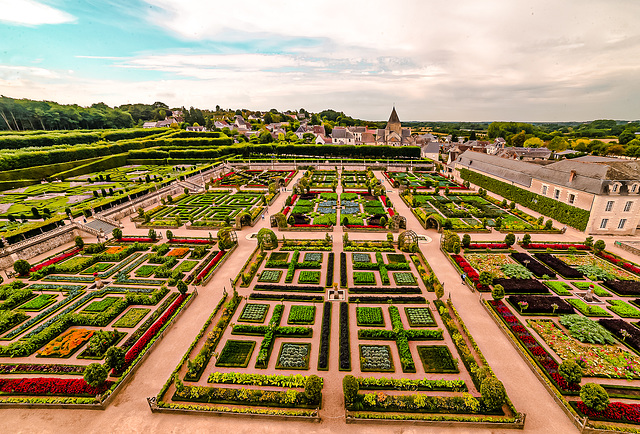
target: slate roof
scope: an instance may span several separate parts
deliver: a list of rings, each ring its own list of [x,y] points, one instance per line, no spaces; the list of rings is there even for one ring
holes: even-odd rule
[[[603,161],[580,161],[580,158],[563,160],[548,165],[542,166],[518,160],[513,160],[471,151],[466,151],[457,158],[456,163],[473,170],[497,177],[509,182],[529,187],[533,178],[566,187],[595,194],[601,194],[606,192],[606,188],[614,181],[626,181],[637,182],[640,177],[640,162],[614,159]],[[571,171],[576,173],[571,181]]]

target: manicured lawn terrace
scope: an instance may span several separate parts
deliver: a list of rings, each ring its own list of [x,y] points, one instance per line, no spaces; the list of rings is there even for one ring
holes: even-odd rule
[[[207,259],[192,260],[163,255],[171,248],[158,245],[153,252],[150,244],[131,243],[114,253],[93,253],[79,252],[62,262],[31,273],[31,278],[0,286],[0,300],[3,308],[0,312],[0,383],[5,380],[3,368],[9,364],[25,364],[31,355],[39,359],[40,368],[28,380],[46,384],[51,381],[56,381],[55,393],[47,394],[45,389],[31,388],[29,393],[16,388],[14,393],[3,387],[0,402],[10,398],[18,403],[21,399],[42,398],[43,402],[57,402],[64,397],[67,403],[96,404],[96,393],[104,398],[112,393],[116,386],[129,374],[129,370],[156,340],[159,333],[166,328],[192,295],[181,295],[176,288],[177,281],[188,277],[185,273],[173,274],[171,268],[185,261],[191,261],[198,265]],[[104,365],[106,350],[113,345],[124,352],[124,364],[116,371],[110,370],[106,385],[91,392],[81,375],[87,360]],[[94,279],[93,272],[110,284],[101,289],[87,289]],[[169,268],[162,278],[158,276],[158,269]],[[65,274],[59,274],[53,267],[64,267]],[[20,374],[11,374],[11,380],[21,380]],[[171,262],[171,266],[162,264],[165,259]],[[42,378],[36,377],[39,372],[44,373]]]
[[[74,217],[81,217],[83,210],[96,209],[111,202],[121,203],[127,201],[129,196],[135,197],[155,188],[156,183],[163,185],[178,177],[192,172],[192,166],[170,166],[139,165],[135,166],[125,166],[68,179],[62,182],[53,182],[28,186],[0,192],[0,236],[11,240],[17,235],[46,224],[41,219],[44,210],[50,211],[52,216],[62,218],[65,214],[65,209],[69,207]],[[39,213],[36,218],[31,211],[34,206]],[[27,220],[22,223],[22,216]],[[9,216],[16,221],[10,221]]]
[[[247,186],[253,188],[268,188],[272,183],[277,182],[279,186],[283,186],[288,185],[291,180],[295,175],[296,171],[282,170],[242,170],[227,173],[219,178],[211,180],[214,185],[223,187],[230,186]]]

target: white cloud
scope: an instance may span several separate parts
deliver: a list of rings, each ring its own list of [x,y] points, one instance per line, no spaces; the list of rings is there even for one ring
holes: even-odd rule
[[[0,15],[0,21],[21,25],[32,26],[47,24],[61,24],[75,21],[77,19],[72,15],[63,11],[33,0],[0,0],[0,9],[2,12]]]

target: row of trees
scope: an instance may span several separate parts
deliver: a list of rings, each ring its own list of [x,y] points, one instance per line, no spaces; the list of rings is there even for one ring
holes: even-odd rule
[[[127,128],[134,126],[134,120],[128,112],[111,108],[103,103],[96,103],[89,107],[83,107],[76,105],[63,105],[48,101],[37,101],[26,99],[15,99],[2,96],[0,100],[0,130],[20,131],[29,130],[55,130],[88,129]]]

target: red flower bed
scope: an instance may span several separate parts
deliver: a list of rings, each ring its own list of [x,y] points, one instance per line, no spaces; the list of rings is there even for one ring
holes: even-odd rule
[[[558,364],[553,358],[535,339],[527,329],[501,300],[492,300],[488,302],[503,319],[512,332],[529,351],[532,356],[554,381],[561,390],[566,391],[580,391],[580,385],[567,383],[563,377],[558,372]]]
[[[298,196],[297,194],[293,194],[291,197],[291,205],[295,205],[294,204]]]
[[[137,357],[140,353],[176,311],[186,298],[188,294],[181,294],[174,302],[163,314],[145,333],[127,352],[125,355],[125,361],[124,365],[121,369],[120,373],[124,371]],[[115,374],[115,371],[111,372]]]
[[[590,250],[590,248],[583,244],[564,244],[534,243],[530,243],[527,245],[523,245],[524,248],[531,249],[545,249],[550,248],[556,250],[564,250],[568,249],[572,247],[576,248],[578,250]]]
[[[48,266],[64,260],[78,253],[81,249],[75,248],[68,252],[55,257],[34,266],[30,270],[30,272],[35,272],[39,270]]]
[[[346,225],[347,228],[371,228],[382,229],[386,228],[384,226],[374,225]]]
[[[385,196],[380,196],[380,200],[383,202],[384,206],[387,206],[387,197]]]
[[[175,243],[196,244],[210,244],[215,242],[215,240],[203,239],[174,239],[176,238],[169,240],[169,243]]]
[[[454,254],[452,257],[458,265],[471,280],[477,285],[479,278],[479,274],[468,262],[464,257],[460,255]]]
[[[468,248],[471,249],[505,249],[509,246],[505,243],[471,243]]]
[[[110,381],[106,381],[101,387],[97,388],[92,387],[83,379],[37,378],[21,378],[19,379],[0,379],[0,391],[4,393],[20,395],[49,395],[94,396],[102,393],[108,389],[114,383]]]
[[[136,242],[151,243],[156,242],[150,238],[146,237],[124,237],[117,240],[120,242]]]
[[[601,252],[597,255],[611,262],[624,268],[624,269],[634,273],[640,275],[640,267],[630,262],[626,262],[622,259],[614,256],[605,252]]]
[[[390,217],[392,217],[396,214],[395,213],[392,208],[387,208],[388,214],[389,212]]]
[[[609,420],[623,422],[636,423],[640,423],[640,404],[628,404],[620,402],[611,402],[606,410],[602,411],[596,411],[587,407],[582,401],[578,401],[576,406],[580,412],[592,419],[599,420]]]
[[[224,255],[227,252],[221,251],[219,251],[213,259],[197,277],[196,279],[198,282],[202,280],[209,272],[219,261]]]
[[[288,206],[283,210],[283,214],[286,216],[289,212],[290,210],[290,207]]]
[[[247,184],[247,187],[266,187],[266,185],[262,184]]]

